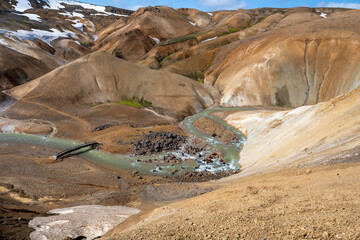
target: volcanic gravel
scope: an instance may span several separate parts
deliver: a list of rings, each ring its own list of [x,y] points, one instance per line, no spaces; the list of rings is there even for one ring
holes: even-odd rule
[[[144,136],[143,140],[139,141],[133,142],[132,143],[136,152],[135,155],[149,155],[156,154],[169,151],[174,151],[179,150],[182,145],[187,141],[187,137],[178,135],[170,132],[157,132],[149,131],[149,133]]]

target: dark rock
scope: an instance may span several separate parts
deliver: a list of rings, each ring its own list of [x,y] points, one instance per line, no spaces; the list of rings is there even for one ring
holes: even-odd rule
[[[159,153],[163,152],[180,150],[178,149],[186,142],[187,138],[184,136],[180,136],[176,134],[169,132],[157,132],[149,131],[149,133],[144,136],[144,140],[135,142],[133,145],[137,155],[150,155]],[[171,157],[170,159],[172,160],[175,158]]]
[[[93,129],[92,132],[99,131],[101,131],[110,127],[118,125],[116,124],[105,124],[100,126],[99,126]]]

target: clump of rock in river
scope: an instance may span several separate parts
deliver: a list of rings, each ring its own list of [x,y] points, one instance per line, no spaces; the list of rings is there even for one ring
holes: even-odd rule
[[[180,147],[187,141],[187,137],[178,135],[170,132],[155,132],[151,131],[147,134],[146,134],[143,141],[138,141],[133,143],[136,152],[135,155],[148,155],[169,151],[174,151],[179,150]]]

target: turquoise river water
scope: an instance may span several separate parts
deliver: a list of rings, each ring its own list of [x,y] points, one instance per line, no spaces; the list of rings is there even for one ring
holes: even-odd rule
[[[238,107],[236,108],[215,108],[207,109],[202,112],[186,118],[183,123],[182,128],[189,133],[205,141],[212,148],[201,153],[201,157],[185,154],[181,149],[172,153],[177,157],[183,160],[188,159],[198,160],[196,161],[184,161],[178,164],[162,164],[148,163],[140,160],[152,159],[162,157],[166,154],[147,156],[143,157],[139,156],[133,156],[112,154],[97,150],[93,150],[82,153],[79,156],[95,164],[105,168],[120,172],[129,171],[138,171],[139,173],[157,175],[165,175],[174,170],[178,170],[176,174],[180,174],[185,172],[198,171],[207,171],[213,173],[221,171],[238,170],[239,154],[246,137],[235,128],[229,125],[222,119],[209,115],[214,112],[231,111],[247,111],[254,110],[250,108]],[[0,133],[0,142],[21,143],[38,145],[51,147],[57,149],[62,150],[76,146],[81,143],[54,137],[14,133]],[[225,144],[213,137],[196,129],[193,125],[195,121],[202,117],[206,117],[216,122],[233,132],[238,137],[239,141],[229,144]],[[211,163],[206,163],[203,159],[214,150],[218,150],[222,153],[225,164],[215,161]]]

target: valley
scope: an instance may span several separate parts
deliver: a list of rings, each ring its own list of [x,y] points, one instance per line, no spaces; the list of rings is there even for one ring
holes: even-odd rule
[[[0,239],[309,239],[358,239],[360,226],[358,174],[360,155],[360,10],[342,8],[308,7],[223,10],[207,12],[190,8],[173,8],[165,6],[141,7],[135,11],[68,0],[0,0]],[[84,148],[62,159],[55,159],[55,154],[78,145],[91,142],[99,143],[98,149]]]

